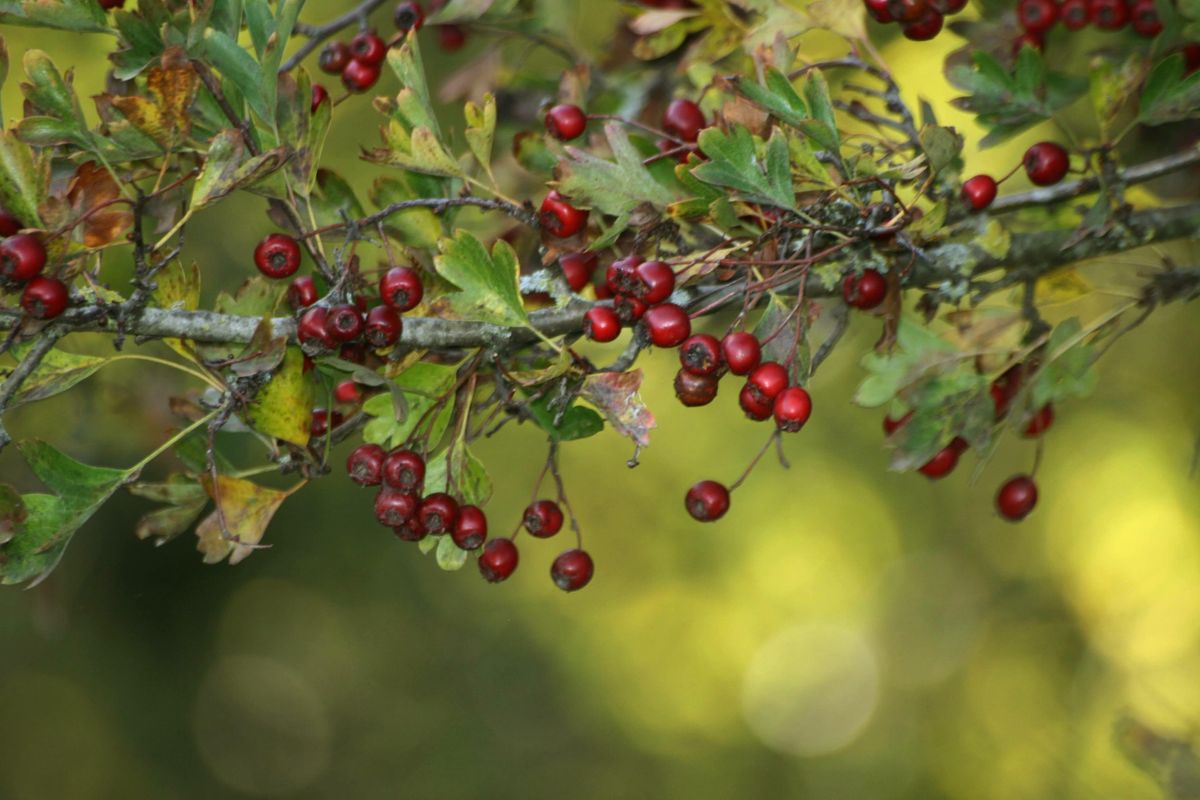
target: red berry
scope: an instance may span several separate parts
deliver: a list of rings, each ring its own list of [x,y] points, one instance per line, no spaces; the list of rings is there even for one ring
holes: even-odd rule
[[[1019,0],[1017,7],[1017,15],[1019,23],[1026,31],[1043,34],[1051,28],[1058,19],[1058,7],[1053,0]]]
[[[634,285],[632,293],[647,304],[652,306],[663,302],[668,299],[674,290],[675,284],[675,274],[671,267],[662,261],[648,261],[636,265],[634,272]]]
[[[614,294],[603,279],[598,279],[593,282],[593,289],[597,300],[613,299]]]
[[[638,285],[636,269],[643,261],[637,254],[633,254],[613,262],[606,268],[606,284],[610,291],[616,294],[634,294]]]
[[[935,455],[924,465],[919,469],[920,473],[932,479],[937,479],[948,475],[958,463],[960,451],[952,445],[948,445]]]
[[[28,315],[37,319],[52,319],[63,313],[69,303],[69,293],[65,284],[56,278],[40,275],[33,278],[25,287],[20,300],[21,306]]]
[[[864,4],[867,11],[873,19],[880,23],[887,24],[895,21],[888,8],[888,0],[864,0]]]
[[[586,312],[584,319],[584,334],[591,340],[604,343],[614,341],[621,332],[621,323],[615,311],[607,306],[595,306]]]
[[[414,518],[418,508],[418,500],[416,495],[403,492],[385,485],[376,495],[375,504],[375,515],[380,524],[388,527],[397,528],[410,518]]]
[[[358,338],[363,332],[363,317],[355,304],[340,304],[329,309],[326,326],[333,339],[338,342],[348,342]]]
[[[1054,420],[1053,404],[1047,403],[1031,417],[1023,432],[1026,437],[1035,437],[1039,436],[1047,430],[1052,424]]]
[[[488,525],[486,516],[482,510],[473,505],[464,505],[459,510],[458,516],[451,534],[453,540],[458,547],[468,551],[475,550],[482,546],[487,537]]]
[[[329,74],[341,74],[352,59],[350,47],[343,42],[329,42],[322,50],[318,59],[318,65],[321,70]]]
[[[314,408],[310,425],[310,436],[315,437],[325,437],[331,428],[336,428],[344,423],[344,416],[341,412],[335,411],[331,412],[324,408]]]
[[[939,13],[931,8],[916,20],[902,24],[902,34],[911,41],[926,41],[935,38],[943,27],[944,17]]]
[[[555,190],[549,192],[541,205],[539,217],[541,227],[551,235],[558,238],[568,238],[580,232],[586,227],[589,211],[578,209],[566,202],[560,193]]]
[[[731,373],[738,375],[747,375],[757,367],[761,360],[761,347],[757,337],[747,332],[733,332],[726,335],[721,342],[722,355]]]
[[[778,362],[765,362],[757,367],[749,376],[746,384],[758,400],[769,402],[773,402],[776,397],[787,388],[789,381],[788,371]]]
[[[980,211],[991,205],[997,194],[998,185],[990,175],[982,174],[973,177],[964,182],[962,188],[962,195],[973,211]]]
[[[321,354],[336,349],[336,342],[328,328],[328,309],[321,307],[314,307],[305,311],[300,317],[297,327],[297,337],[302,348],[307,354]]]
[[[910,411],[900,418],[896,420],[890,416],[885,416],[883,423],[883,429],[886,436],[890,436],[905,425],[913,417],[913,412]]]
[[[383,463],[383,480],[386,485],[407,494],[418,494],[423,490],[426,471],[426,465],[424,459],[418,454],[410,450],[400,450],[388,454]]]
[[[720,483],[712,480],[704,480],[695,484],[688,490],[685,500],[685,505],[689,514],[695,519],[702,522],[717,521],[728,511],[730,504],[730,495],[726,487]]]
[[[581,108],[575,105],[567,104],[559,104],[547,111],[544,120],[547,132],[556,139],[563,141],[569,141],[578,137],[584,133],[587,123],[587,117]]]
[[[388,49],[386,42],[373,31],[363,31],[354,37],[349,47],[354,59],[366,65],[377,66],[383,63],[386,58]]]
[[[23,226],[19,219],[8,210],[0,207],[0,237],[9,237],[17,234]]]
[[[123,8],[125,0],[99,0],[99,5],[102,10],[111,10],[121,8]]]
[[[1184,55],[1185,63],[1185,74],[1190,74],[1200,68],[1200,43],[1190,43],[1182,46],[1181,51]]]
[[[329,99],[328,92],[324,86],[320,84],[313,84],[311,90],[311,97],[310,112],[315,113],[321,104]]]
[[[681,364],[684,370],[695,375],[706,376],[718,374],[723,366],[721,351],[721,344],[716,338],[706,334],[698,334],[692,336],[682,343],[679,351]]]
[[[1038,498],[1037,485],[1031,477],[1024,475],[1019,475],[1012,478],[1002,485],[996,497],[996,505],[999,512],[1005,519],[1012,521],[1021,521],[1033,510]]]
[[[393,267],[380,280],[379,289],[380,297],[384,303],[394,308],[399,312],[406,312],[417,306],[423,298],[423,286],[419,273],[410,267]]]
[[[301,251],[299,243],[293,238],[285,234],[275,233],[264,238],[255,249],[254,257],[256,266],[261,273],[269,278],[278,279],[288,277],[296,272],[301,260]]]
[[[424,14],[421,5],[417,2],[401,2],[396,7],[393,18],[396,28],[405,32],[418,30],[424,22]]]
[[[425,497],[420,503],[417,513],[420,524],[428,534],[441,534],[454,529],[458,514],[458,503],[448,493],[440,492]]]
[[[564,519],[563,513],[557,503],[549,500],[538,500],[528,506],[525,510],[523,518],[523,524],[526,530],[532,535],[539,538],[548,538],[553,536],[561,530]]]
[[[386,455],[382,447],[376,444],[367,443],[359,446],[351,452],[347,459],[347,472],[352,480],[362,486],[374,486],[379,485],[382,479],[383,465]]]
[[[372,88],[381,76],[381,67],[377,64],[370,64],[353,58],[342,73],[342,82],[346,89],[353,93],[363,93]]]
[[[403,523],[393,528],[395,535],[403,541],[412,542],[417,542],[425,539],[428,534],[421,526],[415,514],[408,517]]]
[[[1034,184],[1043,186],[1057,183],[1067,174],[1070,165],[1068,153],[1062,146],[1052,142],[1041,142],[1031,146],[1026,152],[1023,158],[1023,164],[1029,178]]]
[[[613,299],[613,309],[623,326],[631,326],[643,317],[647,309],[647,304],[634,296],[625,294],[618,294]]]
[[[334,394],[334,398],[337,403],[344,405],[356,405],[360,403],[362,399],[362,392],[356,383],[352,380],[346,380],[341,382],[335,387]]]
[[[0,241],[0,279],[8,283],[25,283],[39,274],[46,264],[46,250],[40,239],[32,234],[17,234]]]
[[[652,343],[658,347],[668,348],[677,346],[687,339],[691,332],[691,323],[687,312],[681,307],[672,303],[665,303],[653,307],[646,311],[643,320]]]
[[[751,385],[745,384],[739,394],[739,404],[748,418],[757,421],[767,420],[773,414],[773,401],[762,397],[756,391]]]
[[[1112,31],[1122,29],[1129,21],[1129,8],[1125,0],[1089,0],[1089,15],[1094,24],[1100,29]]]
[[[1163,29],[1163,25],[1159,16],[1154,0],[1135,0],[1131,8],[1131,20],[1134,31],[1141,36],[1148,38],[1156,37]]]
[[[811,398],[806,390],[798,386],[793,386],[784,390],[775,398],[773,410],[777,426],[780,430],[787,432],[795,432],[800,430],[810,417],[812,408]]]
[[[587,252],[577,252],[562,256],[559,261],[564,278],[571,290],[575,292],[581,292],[590,281],[597,265],[597,257],[595,253]]]
[[[708,405],[717,395],[719,380],[716,375],[698,375],[681,368],[676,374],[674,385],[675,394],[682,404],[689,407]]]
[[[387,305],[380,305],[371,309],[366,318],[364,329],[364,337],[368,344],[375,348],[383,348],[395,344],[400,338],[403,328],[403,321],[395,309]]]
[[[865,310],[873,309],[882,303],[887,293],[887,284],[885,278],[876,270],[867,267],[860,275],[848,274],[843,281],[842,288],[843,297],[848,304],[858,309]]]
[[[366,351],[364,346],[359,343],[347,343],[342,345],[339,351],[339,356],[342,360],[357,364],[364,364],[366,359]]]
[[[921,18],[930,10],[928,0],[888,0],[887,5],[888,12],[895,22],[908,23],[913,22]]]
[[[551,568],[551,577],[556,586],[564,591],[570,592],[579,590],[588,584],[592,578],[594,570],[594,564],[589,554],[581,549],[572,549],[560,554],[553,562]]]
[[[1063,24],[1068,30],[1077,31],[1087,26],[1091,21],[1091,11],[1088,0],[1063,0],[1059,8],[1059,16]]]
[[[669,104],[663,115],[662,128],[670,135],[685,142],[696,142],[701,129],[706,126],[706,119],[700,107],[693,101],[686,99],[676,99]]]
[[[504,581],[515,571],[519,560],[518,550],[513,542],[506,538],[499,538],[487,542],[479,559],[478,563],[481,574],[488,582],[497,583]]]
[[[463,47],[466,41],[466,33],[461,26],[452,24],[437,26],[438,43],[440,48],[447,52],[455,52]]]

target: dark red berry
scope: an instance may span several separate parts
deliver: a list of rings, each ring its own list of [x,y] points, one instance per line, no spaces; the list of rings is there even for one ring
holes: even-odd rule
[[[621,332],[621,323],[616,313],[610,306],[594,306],[585,313],[583,330],[585,335],[591,340],[604,343],[614,341]]]
[[[469,551],[477,549],[482,546],[487,537],[488,525],[485,513],[475,505],[465,505],[460,508],[454,527],[451,531],[452,539],[459,548]]]
[[[529,505],[525,510],[523,517],[523,524],[526,530],[532,535],[539,538],[548,538],[553,536],[561,530],[564,519],[563,513],[557,503],[549,500],[538,500]]]
[[[448,493],[438,492],[427,496],[421,501],[417,513],[422,527],[430,534],[441,534],[453,529],[457,520],[458,512],[458,503]]]
[[[606,270],[606,283],[609,290],[615,294],[634,294],[638,285],[636,269],[643,261],[636,253],[610,263]]]
[[[811,397],[804,388],[797,386],[792,386],[780,392],[774,401],[773,411],[777,426],[781,430],[787,432],[795,432],[800,430],[808,420],[811,414],[812,406]]]
[[[452,24],[437,26],[438,43],[440,48],[447,52],[455,52],[463,47],[466,41],[466,32],[461,26]]]
[[[887,294],[887,286],[886,279],[876,270],[867,267],[860,275],[848,274],[843,281],[842,288],[843,297],[848,304],[858,309],[865,310],[873,309],[882,303]]]
[[[739,404],[748,418],[757,421],[762,421],[771,417],[773,412],[773,400],[762,398],[752,386],[745,384],[739,394]]]
[[[642,321],[648,332],[651,342],[658,347],[669,348],[678,346],[691,335],[691,320],[684,308],[672,303],[663,303],[647,310]]]
[[[1100,29],[1112,31],[1122,29],[1129,21],[1129,7],[1126,0],[1089,0],[1089,16],[1094,24]]]
[[[575,292],[580,292],[585,288],[591,279],[597,265],[597,257],[595,253],[587,252],[577,252],[564,255],[558,260],[565,280],[571,290]]]
[[[1051,28],[1058,19],[1058,7],[1054,0],[1019,0],[1017,7],[1017,15],[1019,24],[1027,31],[1043,34]]]
[[[377,66],[383,63],[386,58],[388,49],[386,42],[373,31],[363,31],[353,38],[350,47],[354,59],[366,65]]]
[[[381,300],[386,304],[394,308],[399,312],[406,312],[417,306],[423,298],[423,287],[419,272],[409,267],[393,267],[380,279],[379,290]]]
[[[888,12],[895,21],[903,24],[916,21],[926,14],[930,9],[928,0],[888,0],[887,5]]]
[[[553,562],[551,568],[551,577],[556,586],[564,591],[570,592],[579,590],[588,584],[592,578],[594,570],[594,564],[588,553],[581,549],[572,549],[560,554]]]
[[[888,0],[864,0],[864,4],[867,11],[873,19],[880,23],[887,24],[895,21],[888,8]]]
[[[706,334],[698,334],[690,337],[680,345],[680,361],[684,370],[695,375],[706,376],[717,374],[723,365],[721,351],[721,344],[716,338]]]
[[[273,233],[264,238],[255,249],[254,258],[256,266],[261,273],[269,278],[280,279],[288,277],[295,273],[301,262],[301,251],[299,243],[293,237],[280,233]]]
[[[360,343],[347,343],[342,345],[339,351],[339,356],[342,360],[357,364],[364,364],[366,359],[366,351],[364,346]]]
[[[593,289],[597,300],[613,299],[614,294],[603,279],[599,278],[593,281]]]
[[[383,468],[383,481],[388,486],[408,494],[419,494],[423,490],[426,471],[426,465],[424,459],[418,454],[410,450],[400,450],[388,454],[384,461]]]
[[[1077,31],[1087,26],[1091,20],[1090,15],[1091,11],[1087,0],[1063,0],[1059,8],[1059,16],[1063,24],[1068,30]]]
[[[312,419],[310,425],[310,435],[313,437],[324,437],[332,428],[336,428],[344,423],[344,415],[340,412],[335,410],[331,412],[324,408],[313,408]]]
[[[1019,475],[1012,478],[1002,485],[996,497],[996,506],[1001,516],[1010,521],[1019,521],[1025,518],[1033,509],[1037,503],[1038,495],[1036,483],[1031,477],[1024,475]]]
[[[364,338],[371,347],[382,348],[395,344],[400,338],[403,328],[403,321],[395,309],[387,305],[380,305],[371,309],[366,318],[364,329]]]
[[[342,82],[346,89],[353,93],[363,93],[372,88],[381,76],[381,67],[377,64],[370,64],[353,58],[342,73]]]
[[[715,399],[718,390],[719,380],[716,375],[700,375],[692,373],[684,369],[680,369],[676,375],[674,383],[675,394],[682,404],[689,407],[696,407],[706,405]]]
[[[905,425],[913,417],[913,412],[910,411],[897,420],[889,416],[885,416],[883,423],[883,430],[886,436],[890,436]]]
[[[393,18],[396,28],[406,32],[418,30],[424,22],[424,12],[419,2],[401,2],[396,7]]]
[[[382,479],[383,465],[386,455],[382,447],[376,444],[367,443],[359,446],[351,452],[347,459],[347,472],[352,480],[362,486],[374,486],[379,485]]]
[[[69,303],[69,293],[65,284],[56,278],[39,275],[30,280],[23,290],[20,301],[22,307],[26,314],[37,319],[52,319],[63,313]]]
[[[700,107],[693,101],[686,99],[676,99],[670,103],[664,113],[662,125],[664,131],[677,139],[687,142],[696,142],[701,129],[706,126],[706,119]]]
[[[788,386],[789,378],[787,370],[780,364],[776,362],[765,362],[757,367],[748,377],[746,384],[757,399],[770,403]]]
[[[109,10],[123,8],[125,0],[99,0],[99,5],[102,10]]]
[[[1130,12],[1132,27],[1137,34],[1146,38],[1156,37],[1163,29],[1163,25],[1158,13],[1154,0],[1134,0]]]
[[[990,175],[982,174],[973,177],[964,182],[962,188],[962,195],[972,210],[979,211],[984,209],[991,205],[997,194],[997,182]]]
[[[499,583],[510,577],[517,567],[519,559],[518,551],[515,545],[509,538],[498,538],[487,542],[479,559],[478,563],[481,574],[489,583]]]
[[[919,469],[920,473],[932,479],[942,478],[950,473],[958,463],[960,451],[952,445],[948,445],[935,455],[924,465]]]
[[[17,234],[23,226],[19,219],[7,209],[0,207],[0,237],[9,237]]]
[[[541,227],[551,235],[558,238],[568,238],[582,231],[586,226],[589,214],[587,210],[581,210],[569,204],[558,191],[552,190],[546,197],[540,207],[539,218]]]
[[[352,59],[352,54],[349,46],[343,42],[330,42],[322,49],[318,59],[318,65],[321,70],[329,74],[341,74]]]
[[[721,347],[723,358],[731,373],[738,375],[746,375],[759,366],[761,359],[761,347],[757,337],[747,332],[733,332],[726,335],[721,342]]]
[[[378,521],[384,526],[396,528],[415,516],[419,503],[416,495],[403,492],[385,485],[376,495],[375,504],[375,514]]]
[[[553,107],[546,113],[544,122],[547,132],[553,137],[562,141],[569,141],[582,135],[586,128],[587,118],[582,109],[575,105],[567,104],[560,104]]]
[[[7,283],[25,283],[39,274],[44,268],[46,261],[46,250],[40,239],[32,234],[17,234],[0,241],[0,279]]]
[[[945,16],[956,14],[964,10],[967,4],[967,0],[930,0],[930,4],[933,9],[939,13]]]
[[[393,528],[394,533],[400,540],[410,542],[417,542],[425,539],[428,534],[421,525],[415,514],[411,514],[403,523]]]
[[[1026,152],[1023,158],[1023,164],[1030,181],[1037,185],[1051,185],[1057,183],[1067,174],[1070,165],[1068,152],[1059,144],[1051,142],[1041,142],[1031,146]]]
[[[315,113],[321,104],[329,99],[328,92],[324,86],[320,84],[313,84],[311,90],[311,97],[310,112]]]
[[[1185,45],[1181,48],[1185,61],[1185,74],[1189,75],[1200,68],[1200,43],[1190,43]]]
[[[728,511],[730,504],[730,494],[726,487],[717,481],[709,480],[704,480],[695,484],[688,490],[685,500],[685,505],[689,514],[695,519],[702,522],[708,522],[718,520]]]
[[[675,284],[675,274],[671,267],[662,261],[647,261],[637,265],[634,270],[634,281],[633,294],[648,305],[652,306],[663,302],[668,299],[674,290]]]
[[[322,354],[335,348],[337,343],[330,331],[328,325],[328,309],[321,307],[314,307],[305,311],[300,317],[297,328],[297,337],[302,348],[308,354]]]
[[[330,308],[326,323],[326,327],[333,339],[337,342],[347,342],[356,339],[363,333],[363,319],[359,310],[354,304],[341,304]]]
[[[613,299],[613,309],[623,326],[631,326],[643,317],[648,307],[645,302],[634,296],[625,294],[618,294]]]
[[[362,402],[362,393],[357,383],[352,380],[346,380],[339,383],[335,388],[333,395],[336,402],[343,405],[356,405]]]
[[[1052,426],[1054,419],[1053,404],[1047,403],[1030,418],[1023,432],[1026,437],[1038,437]]]
[[[901,29],[904,36],[913,41],[926,41],[935,38],[942,29],[944,21],[943,15],[934,10],[930,7],[925,13],[914,21],[903,23]]]

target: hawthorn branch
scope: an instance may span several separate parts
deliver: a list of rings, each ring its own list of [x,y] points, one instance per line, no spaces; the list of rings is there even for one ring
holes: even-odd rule
[[[417,208],[427,208],[438,214],[443,213],[450,208],[467,206],[503,212],[536,229],[539,225],[537,215],[529,209],[501,200],[468,196],[451,198],[423,198],[394,202],[379,211],[362,218],[329,225],[304,233],[302,238],[307,238],[346,228],[367,228],[383,221],[394,214],[405,210]]]
[[[320,26],[310,26],[299,22],[294,29],[296,33],[306,36],[308,40],[289,58],[280,66],[279,73],[289,72],[327,39],[346,27],[357,22],[364,22],[371,13],[384,3],[384,0],[365,0],[356,7]]]

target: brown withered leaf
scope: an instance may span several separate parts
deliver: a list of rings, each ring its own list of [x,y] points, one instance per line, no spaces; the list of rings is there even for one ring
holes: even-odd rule
[[[181,48],[173,47],[165,51],[159,64],[148,70],[146,79],[149,98],[138,96],[113,96],[110,101],[134,126],[152,138],[167,151],[172,150],[186,138],[190,130],[189,111],[197,92],[199,78]]]
[[[758,136],[767,137],[769,133],[769,124],[770,116],[759,107],[738,94],[724,103],[721,113],[726,122],[732,124],[740,124]]]
[[[107,170],[94,161],[89,161],[78,166],[67,188],[67,197],[74,219],[84,219],[81,226],[84,244],[89,248],[102,247],[123,236],[133,226],[133,212],[127,203],[110,204],[120,197],[120,188]]]

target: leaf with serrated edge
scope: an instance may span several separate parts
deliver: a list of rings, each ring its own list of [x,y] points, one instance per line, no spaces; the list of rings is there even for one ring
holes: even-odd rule
[[[655,180],[643,164],[643,157],[632,144],[623,128],[615,123],[606,123],[604,130],[615,161],[606,160],[574,147],[566,147],[568,159],[560,165],[561,174],[558,186],[560,192],[579,204],[597,209],[607,214],[618,216],[631,213],[645,202],[662,209],[678,198],[675,193]]]
[[[467,231],[460,230],[455,239],[443,239],[439,245],[441,253],[435,260],[438,273],[461,290],[449,297],[454,309],[466,318],[512,327],[527,325],[528,321],[520,296],[518,282],[519,268],[515,254],[510,246],[501,239],[497,240],[490,255],[480,241]]]
[[[197,550],[203,554],[205,564],[215,564],[228,558],[230,565],[235,565],[252,553],[260,542],[274,514],[288,495],[284,492],[264,487],[247,480],[218,475],[215,485],[208,475],[202,479],[208,492],[220,506],[220,514],[215,510],[197,526],[196,533],[198,539]],[[230,538],[223,537],[220,520],[222,514]]]
[[[306,446],[309,441],[313,407],[316,393],[314,383],[304,372],[304,356],[298,347],[287,347],[281,364],[273,373],[269,382],[257,395],[247,411],[247,423],[259,432],[299,446]]]

